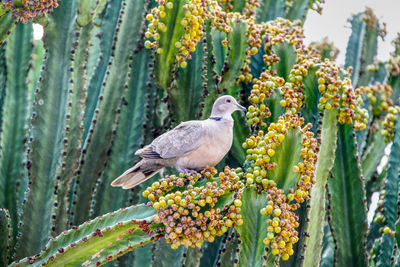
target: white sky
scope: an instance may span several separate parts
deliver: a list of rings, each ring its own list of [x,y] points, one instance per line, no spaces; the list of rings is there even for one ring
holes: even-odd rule
[[[381,60],[387,60],[390,52],[393,51],[392,41],[395,37],[397,32],[400,32],[400,0],[327,0],[323,7],[323,11],[322,15],[312,11],[309,12],[304,27],[307,44],[313,41],[318,41],[326,36],[339,48],[340,52],[337,59],[339,64],[344,64],[344,60],[347,41],[351,33],[350,24],[346,21],[352,15],[364,11],[366,6],[372,8],[379,20],[387,23],[387,34],[384,42],[380,41],[378,44],[378,58]]]

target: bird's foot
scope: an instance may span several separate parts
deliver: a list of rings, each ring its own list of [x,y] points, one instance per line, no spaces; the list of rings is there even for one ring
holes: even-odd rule
[[[185,174],[186,175],[190,173],[198,174],[197,171],[184,168],[180,169],[179,168],[179,172],[181,172]]]

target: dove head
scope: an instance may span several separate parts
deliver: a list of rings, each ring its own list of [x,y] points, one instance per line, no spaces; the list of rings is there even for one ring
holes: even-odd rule
[[[248,110],[244,107],[238,104],[235,98],[231,96],[227,95],[219,97],[215,102],[214,102],[212,110],[211,117],[219,117],[230,116],[234,111],[239,110],[245,111]]]

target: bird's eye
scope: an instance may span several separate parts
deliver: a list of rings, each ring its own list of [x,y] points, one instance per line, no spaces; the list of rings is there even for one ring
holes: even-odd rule
[[[229,99],[227,99],[226,102],[229,103],[232,101]]]

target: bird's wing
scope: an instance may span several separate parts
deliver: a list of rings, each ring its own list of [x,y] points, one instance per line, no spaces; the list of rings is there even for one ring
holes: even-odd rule
[[[189,152],[194,150],[199,147],[203,140],[204,136],[204,131],[203,124],[198,121],[190,121],[182,123],[175,128],[170,131],[165,133],[157,138],[149,145],[140,150],[135,154],[143,158],[162,159],[169,159],[179,157]]]

